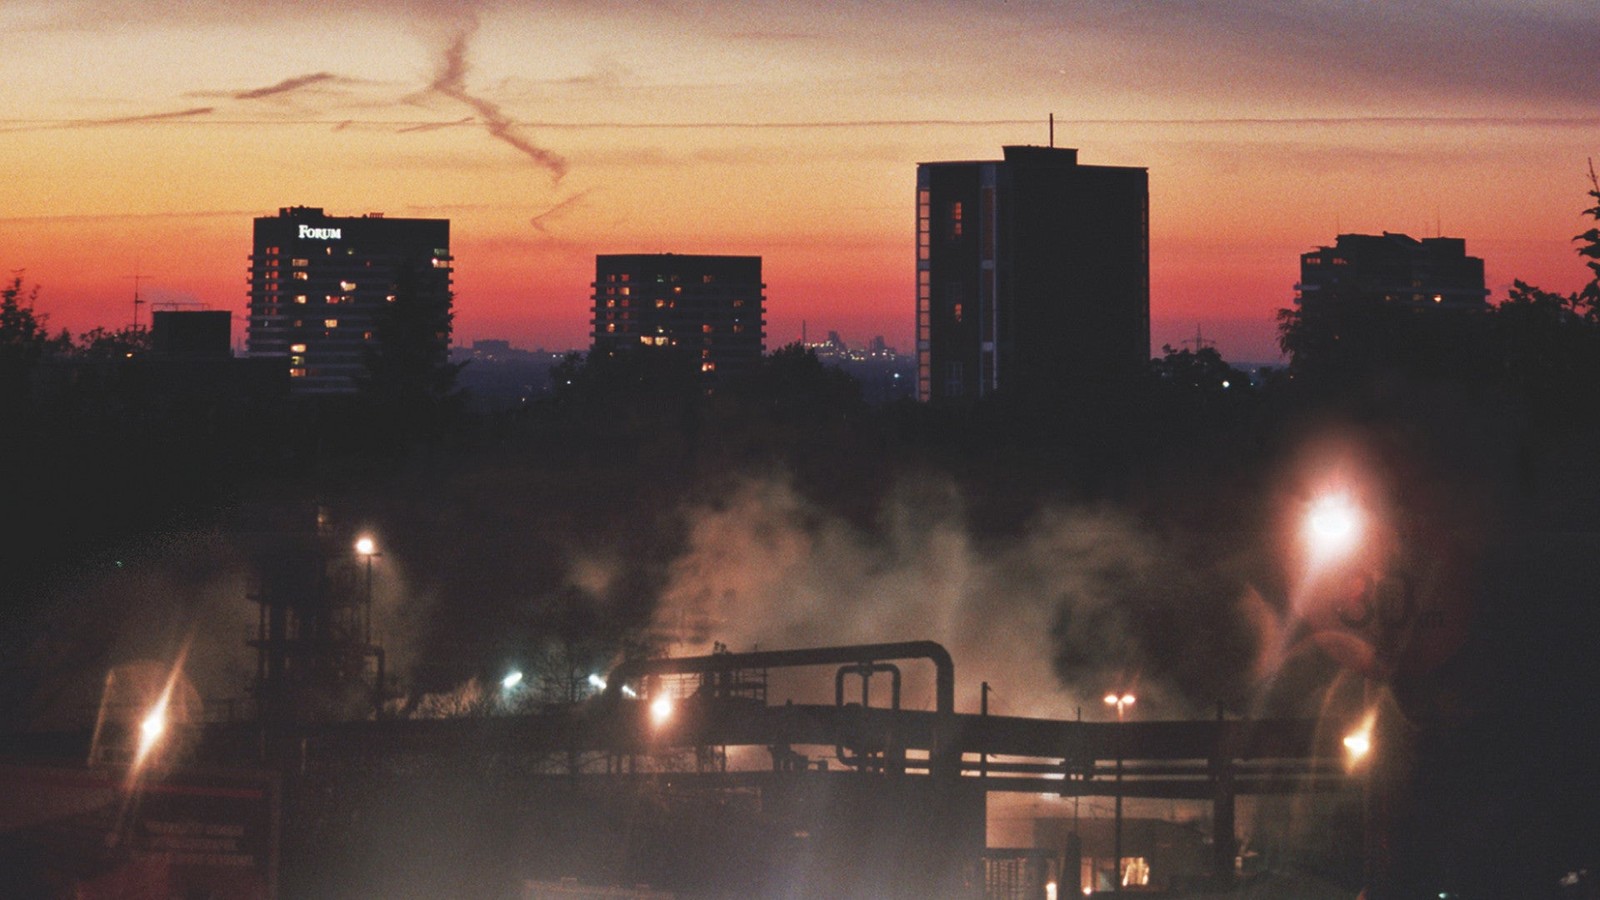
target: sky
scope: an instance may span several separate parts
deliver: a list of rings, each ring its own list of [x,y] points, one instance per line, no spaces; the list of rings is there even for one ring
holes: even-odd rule
[[[595,254],[649,252],[753,254],[763,256],[769,348],[832,330],[854,345],[880,334],[907,353],[913,348],[915,165],[921,161],[999,158],[1003,144],[1047,144],[1079,148],[1081,163],[1147,167],[1151,178],[1151,347],[1214,345],[1232,362],[1276,360],[1274,311],[1291,304],[1299,254],[1350,232],[1458,236],[1484,261],[1493,299],[1517,279],[1564,292],[1586,280],[1570,238],[1584,229],[1589,158],[1600,154],[1600,20],[1591,0],[1418,0],[1408,3],[1163,0],[876,0],[401,2],[10,0],[0,7],[0,184],[0,274],[22,271],[53,331],[131,324],[135,287],[148,307],[231,309],[242,340],[252,219],[294,205],[323,207],[329,214],[449,217],[456,265],[456,343],[496,337],[530,349],[586,347]]]

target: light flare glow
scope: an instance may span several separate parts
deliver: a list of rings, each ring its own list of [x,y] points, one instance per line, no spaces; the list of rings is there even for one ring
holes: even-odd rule
[[[671,719],[674,711],[674,705],[670,697],[663,696],[652,700],[649,707],[652,724],[656,726],[661,726]]]

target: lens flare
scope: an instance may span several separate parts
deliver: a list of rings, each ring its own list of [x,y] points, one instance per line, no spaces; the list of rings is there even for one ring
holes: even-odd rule
[[[1315,501],[1308,512],[1305,522],[1305,536],[1307,544],[1316,559],[1325,562],[1343,557],[1354,549],[1361,536],[1362,526],[1360,512],[1347,494],[1329,494]]]
[[[671,718],[674,710],[673,702],[670,697],[664,696],[654,699],[650,704],[650,715],[653,725],[661,726]]]

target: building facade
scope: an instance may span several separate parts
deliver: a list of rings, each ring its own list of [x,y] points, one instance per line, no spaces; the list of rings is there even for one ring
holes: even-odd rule
[[[923,400],[977,399],[999,394],[1020,399],[1083,395],[1111,379],[1133,376],[1149,361],[1148,173],[1145,168],[1079,165],[1075,149],[1008,145],[1001,160],[921,163],[917,170],[917,396]]]
[[[1333,246],[1322,246],[1300,256],[1300,281],[1296,286],[1296,299],[1305,309],[1332,303],[1382,302],[1406,305],[1421,309],[1465,310],[1484,309],[1487,304],[1483,259],[1467,256],[1462,238],[1440,237],[1416,239],[1404,234],[1385,232],[1381,235],[1340,234]]]
[[[384,318],[397,312],[393,304],[406,304],[409,320],[427,322],[441,364],[448,361],[452,298],[448,219],[387,218],[378,212],[356,217],[326,216],[321,208],[287,207],[275,217],[255,218],[246,349],[248,356],[282,358],[296,394],[345,394],[355,392],[366,372],[367,352],[381,347]]]
[[[719,381],[757,368],[765,348],[765,300],[760,257],[669,254],[597,255],[592,300],[593,352],[609,354],[643,348],[673,348],[693,359],[706,380]]]

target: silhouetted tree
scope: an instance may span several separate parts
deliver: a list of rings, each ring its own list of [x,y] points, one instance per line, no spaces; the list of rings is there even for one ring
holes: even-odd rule
[[[79,358],[101,360],[129,359],[143,354],[151,348],[151,338],[148,330],[131,327],[112,329],[98,327],[80,335],[73,351]]]
[[[47,316],[34,312],[33,305],[39,291],[37,285],[28,290],[24,288],[22,275],[19,271],[0,291],[0,413],[13,412],[26,402],[29,374],[42,358],[64,347],[70,341],[64,331],[57,339],[50,339],[46,329]]]

